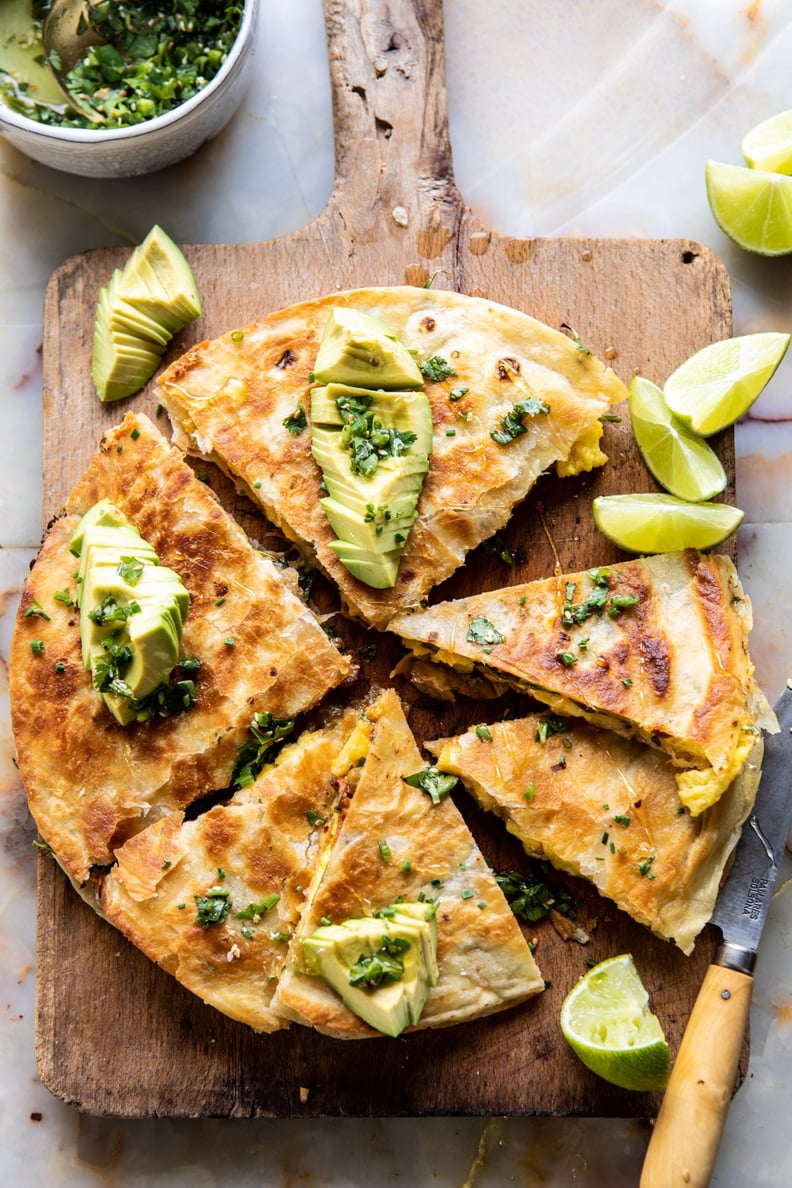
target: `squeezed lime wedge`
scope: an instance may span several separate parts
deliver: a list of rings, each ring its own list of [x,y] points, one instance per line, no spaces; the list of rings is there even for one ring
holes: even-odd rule
[[[765,120],[749,131],[742,140],[741,147],[745,160],[750,168],[785,174],[792,174],[792,110],[787,110]]]
[[[593,501],[592,508],[595,525],[607,538],[624,550],[644,554],[671,552],[689,548],[704,550],[720,543],[734,532],[742,522],[745,513],[729,505],[709,502],[690,503],[669,494],[626,494],[598,497]]]
[[[671,412],[660,388],[644,377],[635,376],[630,385],[629,406],[634,437],[647,467],[656,479],[667,491],[681,499],[695,502],[709,500],[726,486],[727,476],[718,457],[709,445]]]
[[[710,344],[689,358],[674,371],[664,385],[665,401],[672,413],[700,435],[708,436],[734,423],[748,410],[772,377],[788,349],[791,335],[777,332],[765,332],[735,337]]]
[[[561,1032],[576,1054],[587,1067],[608,1082],[629,1090],[656,1091],[666,1087],[670,1072],[669,1050],[659,1019],[650,1011],[647,993],[631,955],[627,954],[602,961],[587,972],[567,995],[563,1003],[560,1019]]]
[[[708,201],[714,217],[722,231],[740,246],[749,251],[766,256],[777,256],[792,253],[792,178],[775,172],[708,161],[706,167],[706,182]]]

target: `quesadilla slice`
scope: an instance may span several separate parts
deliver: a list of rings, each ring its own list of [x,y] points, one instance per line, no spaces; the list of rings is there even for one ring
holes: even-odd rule
[[[78,883],[85,882],[91,865],[111,863],[114,849],[146,824],[230,783],[240,748],[256,713],[288,720],[312,706],[350,674],[351,662],[334,647],[283,571],[255,549],[214,496],[146,417],[130,414],[104,437],[97,455],[72,492],[62,516],[52,523],[24,589],[10,656],[11,709],[19,769],[36,823],[64,869]],[[69,548],[82,517],[102,499],[109,499],[152,548],[164,568],[174,572],[190,596],[182,628],[181,659],[190,661],[195,694],[190,708],[164,716],[160,707],[147,720],[121,725],[99,698],[84,660],[76,602],[78,561]]]
[[[348,709],[332,724],[289,743],[252,784],[234,794],[228,805],[217,806],[189,822],[180,811],[170,814],[127,841],[116,853],[116,863],[101,882],[100,903],[106,918],[143,952],[205,1002],[259,1031],[270,1032],[289,1025],[285,1019],[271,1010],[271,1002],[310,883],[333,836],[344,784],[332,774],[333,765],[360,717],[358,710]]]
[[[565,475],[603,464],[600,416],[628,394],[613,372],[564,334],[504,305],[447,291],[404,286],[341,292],[283,309],[213,341],[197,344],[165,371],[159,380],[159,397],[172,419],[176,444],[217,463],[307,557],[335,582],[347,612],[381,628],[395,612],[417,605],[431,589],[461,565],[467,552],[500,529],[540,476],[554,466]],[[316,429],[329,441],[326,423],[311,424],[312,386],[321,337],[334,311],[346,309],[373,316],[417,362],[417,381],[405,372],[404,384],[411,388],[422,379],[433,422],[428,464],[416,506],[393,542],[389,513],[373,495],[363,542],[335,552],[336,530],[343,515],[337,496],[323,502],[334,511],[335,529],[320,501],[327,490],[311,446]],[[391,588],[377,589],[354,576],[336,554],[343,555],[359,573],[370,572],[369,553],[379,547],[369,534],[380,529],[382,546],[398,547],[398,571]],[[320,370],[317,383],[339,373],[360,388],[359,368],[339,372]],[[372,385],[390,386],[372,366]]]
[[[748,650],[751,609],[729,558],[690,551],[632,560],[589,571],[563,575],[461,599],[395,617],[388,628],[400,636],[414,656],[495,677],[532,696],[561,715],[573,715],[661,749],[672,758],[680,800],[694,816],[715,803],[736,777],[751,751],[760,726],[774,727],[775,717],[755,681]]]
[[[424,1005],[412,1027],[421,1028],[445,1026],[479,1017],[512,1006],[540,992],[545,986],[522,932],[462,817],[448,795],[430,794],[404,778],[418,775],[425,767],[395,691],[388,690],[367,710],[354,747],[346,747],[346,757],[356,778],[355,789],[323,870],[319,871],[292,943],[272,1008],[278,1013],[338,1038],[366,1038],[382,1032],[388,1024],[371,1026],[345,1004],[349,999],[312,968],[307,957],[319,939],[348,930],[354,939],[342,950],[356,962],[372,926],[387,948],[389,926],[394,916],[411,911],[436,922],[436,977],[424,976]],[[397,982],[358,992],[373,999],[398,987]]]
[[[481,807],[498,815],[530,856],[549,860],[556,867],[589,880],[600,893],[660,937],[674,941],[686,953],[691,953],[696,937],[711,916],[723,872],[754,800],[759,777],[762,746],[760,736],[738,775],[715,804],[695,817],[680,807],[672,761],[663,752],[580,720],[544,714],[490,724],[484,737],[473,729],[459,736],[426,744],[441,771],[457,775]]]

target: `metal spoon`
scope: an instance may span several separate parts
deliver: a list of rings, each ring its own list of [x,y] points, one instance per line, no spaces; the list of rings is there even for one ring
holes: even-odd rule
[[[84,55],[91,45],[104,44],[105,39],[90,23],[90,8],[100,0],[54,0],[43,26],[42,38],[45,60],[52,73],[59,88],[71,107],[94,123],[104,123],[104,117],[71,93],[65,85],[64,78]]]

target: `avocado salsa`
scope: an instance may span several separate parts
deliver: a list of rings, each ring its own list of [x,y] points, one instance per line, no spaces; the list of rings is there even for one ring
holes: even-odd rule
[[[243,5],[219,0],[143,0],[133,5],[121,0],[103,0],[90,8],[90,22],[106,43],[92,46],[64,79],[68,90],[102,117],[101,127],[109,129],[137,124],[170,111],[198,93],[215,77],[226,59],[240,29]],[[53,96],[53,88],[41,80],[45,69],[41,40],[43,26],[52,0],[23,0],[31,21],[24,33],[18,29],[20,0],[13,0],[17,24],[6,31],[0,22],[0,96],[11,109],[45,124],[76,128],[97,128],[96,124]]]

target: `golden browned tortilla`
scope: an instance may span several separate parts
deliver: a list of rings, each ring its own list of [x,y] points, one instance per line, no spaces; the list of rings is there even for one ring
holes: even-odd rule
[[[229,783],[239,748],[257,711],[288,719],[312,706],[350,674],[350,661],[334,647],[309,609],[270,561],[257,551],[212,494],[147,418],[129,413],[121,425],[106,435],[91,465],[72,491],[63,515],[52,524],[27,581],[18,614],[10,657],[11,711],[19,768],[37,827],[73,880],[83,884],[92,865],[111,863],[115,848],[147,823]],[[74,597],[76,560],[69,550],[70,539],[82,515],[102,497],[109,497],[154,547],[162,563],[177,572],[191,597],[182,640],[182,655],[199,659],[197,704],[187,712],[121,727],[97,698],[81,657],[78,617],[75,607],[55,598],[56,592]]]
[[[522,313],[488,300],[442,290],[405,287],[345,291],[286,308],[217,339],[194,346],[159,377],[159,396],[174,423],[174,440],[186,450],[214,460],[337,585],[346,610],[381,628],[395,612],[417,605],[429,590],[461,565],[468,551],[500,529],[540,476],[555,465],[563,475],[590,469],[607,460],[598,447],[601,426],[597,418],[628,394],[611,370],[565,335]],[[418,505],[418,518],[404,548],[396,586],[376,591],[351,576],[328,546],[336,538],[319,503],[321,473],[311,453],[310,380],[322,331],[333,307],[350,306],[381,318],[420,362],[439,355],[455,370],[452,378],[425,383],[434,425],[432,456]],[[516,403],[532,395],[548,405],[550,412],[526,419],[526,432],[503,446],[490,437]],[[292,433],[284,424],[301,406],[308,418],[304,432]]]
[[[547,859],[555,866],[586,879],[640,923],[690,953],[696,937],[711,915],[723,872],[756,795],[762,746],[760,737],[738,776],[715,804],[694,818],[680,807],[671,759],[659,750],[573,718],[562,722],[552,715],[530,715],[522,719],[491,724],[484,740],[474,731],[427,744],[441,770],[457,775],[482,807],[498,814],[530,855]]]
[[[439,1027],[477,1018],[516,1004],[540,992],[545,986],[523,934],[461,814],[448,795],[435,804],[428,794],[402,780],[425,767],[396,693],[389,689],[367,710],[368,741],[358,749],[363,762],[355,791],[298,926],[273,1003],[274,1011],[339,1038],[365,1038],[379,1034],[346,1008],[337,993],[320,978],[305,971],[301,941],[324,922],[339,923],[351,917],[366,916],[399,900],[437,903],[439,981],[431,990],[417,1028]]]
[[[730,559],[687,551],[625,561],[604,570],[567,574],[436,605],[426,610],[396,616],[388,625],[418,657],[470,671],[474,668],[528,692],[558,713],[575,715],[662,749],[674,760],[679,797],[694,816],[716,802],[742,768],[761,726],[775,727],[774,716],[756,683],[747,645],[752,612]],[[592,611],[591,604],[606,595],[604,603]]]
[[[105,915],[128,939],[208,1004],[264,1033],[289,1025],[270,1009],[277,983],[314,871],[333,835],[343,786],[332,774],[331,768],[360,714],[350,708],[326,728],[305,734],[284,749],[250,786],[235,793],[230,802],[186,822],[182,813],[173,813],[143,830],[116,851],[117,862],[101,882],[101,906]],[[221,921],[206,919],[213,900],[220,902]]]

